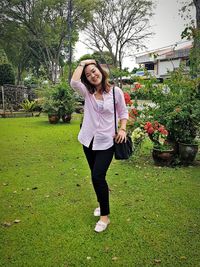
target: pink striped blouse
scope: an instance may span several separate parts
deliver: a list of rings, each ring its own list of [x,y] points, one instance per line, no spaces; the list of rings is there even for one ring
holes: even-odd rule
[[[89,145],[94,137],[92,150],[105,150],[113,146],[113,138],[115,134],[114,117],[113,95],[113,91],[110,89],[109,93],[103,92],[103,107],[99,106],[94,94],[90,94],[84,84],[80,81],[75,81],[71,80],[71,85],[73,89],[83,96],[85,100],[84,111],[84,116],[82,126],[78,136],[78,139],[80,143],[89,148]],[[125,102],[124,96],[122,91],[119,87],[115,87],[115,95],[116,107],[117,119],[128,119],[128,111]]]

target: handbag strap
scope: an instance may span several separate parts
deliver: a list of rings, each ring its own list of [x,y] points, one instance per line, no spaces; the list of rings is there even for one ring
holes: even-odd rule
[[[115,130],[115,134],[117,134],[117,126],[116,115],[116,111],[115,98],[115,88],[113,85],[113,96],[114,110],[114,116]]]

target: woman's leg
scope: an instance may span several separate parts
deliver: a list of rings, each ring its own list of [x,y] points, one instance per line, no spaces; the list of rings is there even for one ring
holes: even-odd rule
[[[96,151],[95,159],[92,174],[92,179],[97,198],[100,204],[101,216],[105,216],[109,214],[110,213],[109,204],[109,190],[108,185],[105,178],[106,178],[106,174],[113,157],[114,149],[114,147],[112,147],[106,150],[100,150]]]
[[[85,146],[83,146],[84,153],[86,157],[88,164],[90,168],[91,172],[92,173],[94,165],[95,159],[95,151],[92,150],[91,146],[91,144],[89,148]]]
[[[85,146],[83,146],[83,148],[87,161],[91,171],[91,176],[92,178],[92,174],[94,166],[96,155],[96,151],[92,150],[92,141],[89,147],[89,148]],[[98,196],[94,186],[94,182],[93,185],[93,186],[96,193],[97,198],[97,202],[99,202]],[[93,178],[92,181],[93,182]]]

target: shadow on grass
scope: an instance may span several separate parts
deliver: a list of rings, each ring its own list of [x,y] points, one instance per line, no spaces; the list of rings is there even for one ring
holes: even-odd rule
[[[62,121],[61,119],[58,123],[54,124],[49,123],[48,118],[45,120],[45,119],[41,121],[42,120],[33,122],[39,126],[52,127],[60,127],[64,125],[66,126],[75,125],[80,125],[80,122],[76,120],[74,120],[72,119],[70,123],[66,123],[62,122]]]

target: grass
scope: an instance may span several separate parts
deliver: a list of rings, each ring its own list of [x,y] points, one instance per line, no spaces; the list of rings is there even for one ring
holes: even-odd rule
[[[156,266],[189,266],[193,267],[200,266],[200,193],[200,168],[198,164],[191,167],[171,168],[154,166],[151,158],[149,142],[145,143],[141,154],[125,162],[113,160],[108,172],[107,179],[110,187],[111,223],[107,231],[97,235],[93,229],[97,219],[93,217],[93,211],[96,206],[96,198],[90,180],[90,173],[81,146],[76,139],[79,129],[79,117],[75,116],[70,124],[49,125],[46,117],[33,118],[1,119],[0,124],[1,133],[0,146],[0,204],[0,266],[5,267],[15,266],[20,267],[66,267],[95,266],[99,267],[122,266],[133,267]],[[13,223],[17,219],[21,222]],[[12,223],[6,227],[5,223]]]

